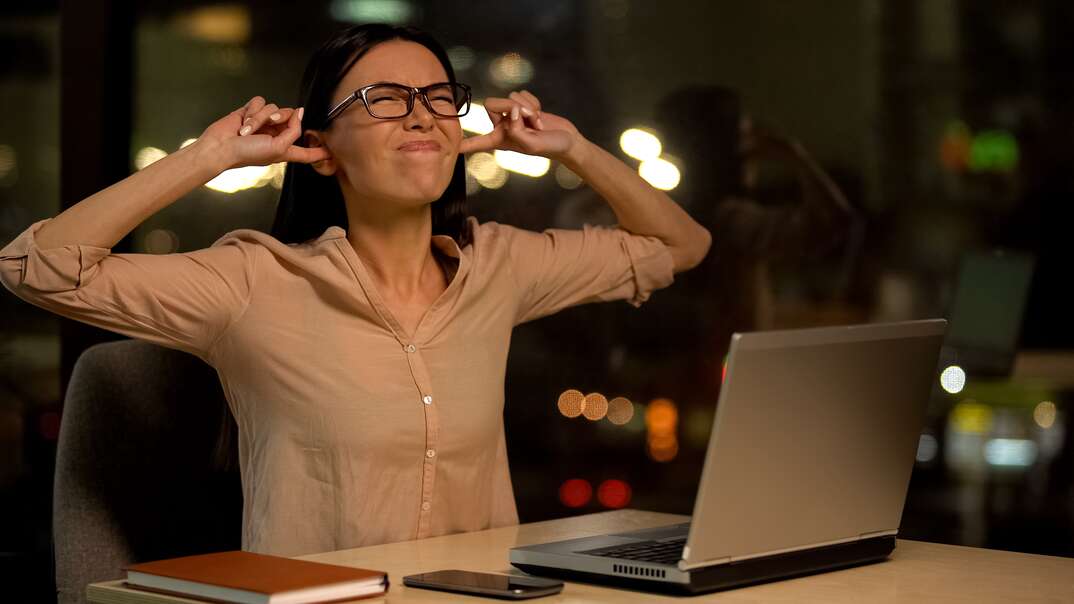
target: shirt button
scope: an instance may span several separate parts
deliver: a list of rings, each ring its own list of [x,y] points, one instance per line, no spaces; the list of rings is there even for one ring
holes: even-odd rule
[[[426,452],[426,456],[429,458],[433,458],[436,454],[435,450],[429,448]]]
[[[426,511],[430,510],[431,506],[432,505],[428,502],[423,502],[421,506],[422,510]]]
[[[422,400],[424,404],[428,405],[432,405],[433,400],[432,396],[428,395],[425,395]]]
[[[412,344],[409,344],[404,347],[405,351],[409,353],[413,353],[417,350],[416,346]]]

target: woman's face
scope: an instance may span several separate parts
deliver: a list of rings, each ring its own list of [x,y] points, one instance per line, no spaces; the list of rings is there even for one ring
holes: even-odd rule
[[[321,133],[333,157],[328,168],[339,176],[345,191],[349,188],[360,200],[376,200],[406,207],[420,207],[440,198],[451,180],[462,136],[461,126],[457,118],[442,118],[432,115],[419,98],[415,98],[413,111],[405,117],[396,119],[378,119],[371,116],[360,100],[353,103]],[[448,80],[447,74],[434,54],[421,44],[398,39],[376,45],[354,64],[334,92],[330,106],[337,104],[357,89],[377,82],[394,82],[410,87],[420,87]],[[402,145],[418,141],[432,141],[434,150],[401,150]]]

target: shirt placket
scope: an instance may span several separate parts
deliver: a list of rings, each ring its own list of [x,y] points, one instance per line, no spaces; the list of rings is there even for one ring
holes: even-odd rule
[[[423,352],[419,346],[411,342],[403,347],[410,369],[411,374],[417,387],[418,398],[424,412],[426,438],[422,470],[417,538],[423,538],[429,536],[431,528],[432,503],[435,484],[439,442],[439,425],[438,410]]]

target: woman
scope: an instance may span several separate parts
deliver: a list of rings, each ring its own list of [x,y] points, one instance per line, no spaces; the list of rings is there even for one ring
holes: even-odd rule
[[[490,134],[464,139],[458,117],[469,108],[469,91],[457,84],[443,48],[419,30],[367,24],[342,31],[316,52],[305,73],[301,108],[278,107],[257,97],[209,126],[196,142],[26,231],[0,251],[2,282],[18,296],[59,314],[195,354],[216,368],[237,423],[244,494],[243,549],[294,556],[517,523],[503,437],[503,381],[512,326],[584,302],[626,298],[636,305],[705,257],[710,235],[665,195],[648,186],[635,172],[586,140],[567,119],[542,110],[539,100],[524,91],[485,101],[495,128]],[[463,153],[507,148],[564,162],[613,205],[623,227],[531,232],[465,217]],[[249,230],[230,232],[208,249],[173,255],[111,254],[109,248],[142,221],[227,168],[290,161],[273,236]]]

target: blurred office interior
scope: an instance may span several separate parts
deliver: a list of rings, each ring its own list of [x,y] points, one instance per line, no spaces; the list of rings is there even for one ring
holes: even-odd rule
[[[0,8],[0,237],[6,243],[25,228],[176,149],[253,95],[293,105],[305,60],[330,32],[353,23],[381,21],[426,28],[446,46],[459,79],[473,86],[475,101],[525,88],[672,197],[713,232],[715,243],[707,261],[637,309],[618,302],[577,307],[515,329],[507,375],[505,420],[515,493],[523,522],[625,507],[690,514],[719,390],[728,335],[735,331],[946,317],[951,321],[901,525],[904,538],[1074,557],[1074,448],[1070,445],[1074,328],[1065,287],[1074,190],[1074,78],[1074,5],[1060,0],[880,0],[711,2],[619,0],[470,1],[346,0],[231,2],[96,0],[62,3],[9,1]],[[75,358],[89,344],[117,337],[60,319],[4,293],[0,307],[0,577],[25,584],[36,602],[53,599],[50,525],[53,475],[64,388]],[[506,154],[477,154],[468,158],[469,209],[476,217],[536,229],[615,223],[611,210],[574,174],[555,162]],[[197,250],[237,227],[269,230],[282,179],[282,165],[229,171],[140,225],[116,250],[159,254]],[[803,148],[840,189],[848,207],[808,217],[794,148]],[[479,133],[483,110],[477,106],[463,128]]]

